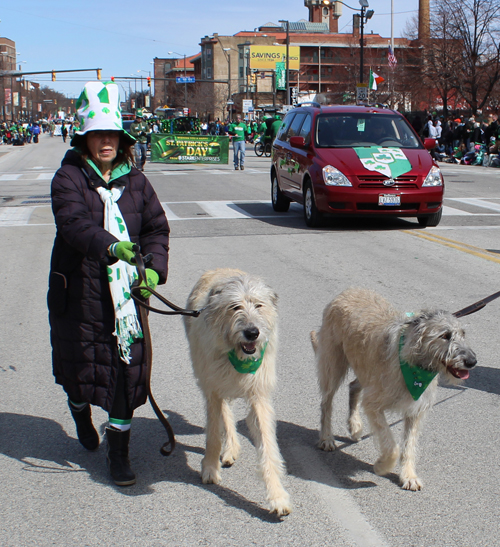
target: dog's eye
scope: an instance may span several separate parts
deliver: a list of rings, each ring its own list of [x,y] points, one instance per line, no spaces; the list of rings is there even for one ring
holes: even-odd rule
[[[451,332],[447,332],[440,336],[440,337],[446,340],[451,340],[452,336],[452,333]]]
[[[238,311],[242,309],[242,306],[240,305],[235,305],[229,308],[233,311]]]
[[[261,303],[257,303],[256,305],[255,303],[255,308],[257,308],[257,309],[262,307],[262,304]]]

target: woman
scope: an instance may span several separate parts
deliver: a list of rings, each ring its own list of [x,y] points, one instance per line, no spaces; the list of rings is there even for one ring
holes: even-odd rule
[[[154,288],[157,283],[165,283],[167,275],[169,228],[163,209],[149,181],[132,164],[134,139],[122,129],[118,88],[114,83],[88,82],[77,103],[80,127],[71,140],[72,149],[68,151],[52,182],[52,204],[57,230],[52,254],[48,298],[54,377],[66,392],[81,444],[90,451],[98,448],[99,437],[92,423],[90,404],[98,405],[109,413],[109,425],[106,429],[108,465],[112,479],[119,486],[134,484],[136,479],[128,458],[130,427],[133,410],[147,401],[147,371],[143,356],[142,331],[135,306],[129,296],[130,287],[137,275],[133,262],[133,244],[139,244],[143,255],[153,255],[147,271],[148,285]],[[143,290],[143,296],[148,297],[150,292]]]

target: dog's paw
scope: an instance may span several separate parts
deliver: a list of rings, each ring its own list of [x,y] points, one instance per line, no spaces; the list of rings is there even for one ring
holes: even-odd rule
[[[278,517],[285,516],[291,513],[292,509],[288,494],[286,492],[281,496],[271,500],[269,500],[270,512],[277,515]]]
[[[325,439],[321,439],[319,443],[318,442],[318,446],[321,450],[328,451],[333,451],[336,449],[336,445],[333,437],[329,437]]]
[[[223,467],[231,467],[235,462],[238,457],[238,451],[225,451],[221,456],[221,462]]]
[[[416,491],[420,491],[423,487],[422,483],[418,477],[413,477],[411,478],[401,478],[401,487],[406,490]]]
[[[203,484],[219,484],[221,481],[221,475],[218,469],[211,467],[204,467],[202,470],[202,480]]]
[[[350,419],[348,424],[350,436],[353,442],[357,442],[361,439],[362,435],[363,427],[361,420],[353,419],[351,421]]]
[[[397,460],[391,459],[387,460],[387,459],[382,460],[378,460],[374,465],[374,471],[376,475],[382,476],[386,475],[394,469]]]
[[[221,455],[221,462],[223,467],[229,467],[233,465],[238,458],[241,450],[241,448],[238,442],[227,443],[227,440]]]

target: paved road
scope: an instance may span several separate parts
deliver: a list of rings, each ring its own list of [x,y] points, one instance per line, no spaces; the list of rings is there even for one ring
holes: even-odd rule
[[[248,151],[245,172],[233,172],[231,165],[222,167],[148,165],[146,171],[169,215],[172,232],[169,281],[161,293],[182,304],[199,275],[208,268],[233,266],[262,275],[280,294],[280,323],[279,382],[275,398],[279,443],[289,471],[285,481],[296,510],[282,521],[269,516],[264,507],[264,489],[255,472],[256,458],[244,423],[245,407],[240,401],[234,406],[243,448],[241,459],[230,469],[224,469],[222,486],[202,486],[198,473],[204,447],[204,407],[191,372],[182,323],[178,318],[151,317],[154,342],[153,388],[160,406],[169,414],[180,444],[170,459],[158,454],[165,435],[149,406],[140,407],[133,420],[131,455],[139,483],[124,490],[111,485],[104,467],[104,447],[89,454],[78,443],[62,390],[52,382],[45,297],[48,265],[54,230],[48,199],[51,178],[68,146],[55,138],[43,137],[39,145],[0,148],[0,254],[2,258],[0,392],[0,546],[187,546],[210,545],[303,546],[498,546],[500,468],[498,464],[500,375],[498,360],[498,323],[500,300],[462,321],[480,362],[462,388],[439,387],[438,402],[425,423],[419,449],[418,469],[425,489],[417,493],[400,490],[395,473],[385,478],[372,474],[377,451],[368,433],[357,445],[346,440],[347,389],[341,389],[335,406],[334,427],[341,449],[329,455],[316,450],[319,404],[309,332],[320,325],[322,309],[333,296],[351,284],[374,288],[407,312],[434,305],[455,311],[499,289],[500,172],[494,169],[442,165],[447,181],[445,216],[439,227],[423,230],[412,220],[332,222],[320,229],[306,229],[299,206],[282,215],[274,214],[269,202],[268,161]],[[105,412],[94,409],[95,422],[102,433],[106,420]],[[391,416],[393,431],[400,436],[401,425],[397,416]]]

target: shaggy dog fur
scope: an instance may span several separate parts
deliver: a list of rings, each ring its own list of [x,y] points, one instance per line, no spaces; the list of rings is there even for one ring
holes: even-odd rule
[[[247,423],[258,453],[259,466],[266,488],[271,511],[280,516],[290,513],[291,507],[288,494],[282,486],[281,479],[284,473],[284,464],[276,441],[276,423],[270,396],[276,383],[275,364],[277,345],[277,294],[260,279],[234,269],[220,269],[206,272],[198,281],[190,294],[187,304],[188,309],[203,309],[199,318],[184,317],[194,373],[206,400],[207,415],[206,436],[206,452],[202,462],[202,483],[220,483],[221,460],[223,466],[231,466],[239,456],[240,446],[231,409],[229,404],[232,399],[244,397],[250,406]],[[262,363],[255,374],[238,372],[229,361],[228,354],[232,349],[241,360],[264,356]]]
[[[410,317],[396,310],[381,296],[370,290],[352,288],[343,292],[324,309],[322,326],[318,333],[311,331],[311,340],[315,351],[321,397],[321,413],[320,448],[327,451],[336,449],[331,427],[332,403],[333,397],[351,366],[357,378],[349,384],[349,430],[353,441],[359,441],[362,433],[360,406],[361,401],[381,454],[374,466],[375,474],[382,475],[389,473],[397,463],[400,453],[385,416],[385,411],[398,411],[404,416],[404,434],[402,450],[400,479],[402,487],[409,490],[420,490],[423,486],[415,471],[415,453],[419,426],[424,415],[433,404],[438,380],[437,375],[418,400],[414,400],[406,386],[400,367],[400,358],[412,365],[438,372],[445,379],[453,383],[468,378],[470,369],[476,365],[476,356],[464,340],[464,332],[457,319],[452,314],[442,311],[423,311]],[[404,343],[400,351],[400,336],[404,332]]]

